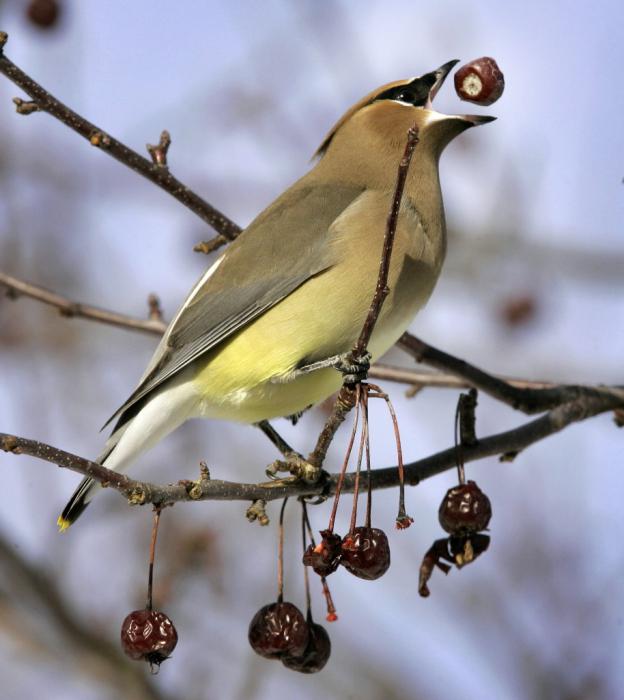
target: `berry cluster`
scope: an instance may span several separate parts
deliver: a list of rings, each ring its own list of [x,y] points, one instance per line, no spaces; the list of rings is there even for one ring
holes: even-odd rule
[[[303,558],[306,599],[306,613],[284,598],[284,516],[287,499],[283,501],[279,522],[278,593],[276,601],[263,606],[255,613],[249,625],[248,638],[252,649],[262,657],[281,661],[286,668],[303,673],[316,673],[325,667],[331,654],[331,642],[326,629],[313,621],[308,573],[310,568],[319,575],[327,603],[327,622],[338,620],[326,579],[341,566],[353,575],[366,580],[376,580],[385,574],[391,562],[388,538],[382,530],[372,526],[372,501],[368,411],[368,398],[381,396],[387,403],[394,423],[401,486],[403,482],[402,455],[395,414],[387,397],[377,386],[362,383],[356,386],[356,412],[350,441],[338,480],[328,527],[320,532],[321,540],[316,544],[308,517],[306,500],[301,498]],[[435,567],[448,574],[453,564],[459,569],[472,562],[489,547],[490,537],[482,532],[488,528],[492,513],[490,501],[473,480],[465,481],[463,450],[476,442],[475,425],[476,390],[460,395],[455,422],[455,438],[459,484],[448,490],[439,508],[439,522],[449,536],[435,541],[424,556],[419,572],[419,594],[424,597],[429,595],[428,582]],[[156,541],[161,509],[155,508],[150,549],[147,604],[145,608],[129,613],[122,624],[121,641],[123,650],[131,659],[148,661],[153,670],[170,657],[178,641],[176,629],[168,616],[152,608],[152,585]],[[357,466],[352,478],[354,496],[349,530],[344,538],[333,531],[339,501],[360,418],[362,422]],[[356,526],[361,466],[365,455],[368,480],[367,503],[364,525]],[[412,522],[404,508],[404,494],[401,488],[396,528],[403,529]]]
[[[311,614],[308,612],[307,620],[299,609],[291,603],[279,601],[263,607],[257,612],[250,623],[248,635],[250,644],[256,653],[268,659],[280,659],[287,668],[304,673],[312,673],[320,671],[328,661],[331,651],[331,642],[328,634],[322,626],[313,622]]]
[[[427,584],[435,566],[447,574],[453,564],[459,569],[472,562],[489,547],[490,537],[482,533],[488,527],[492,514],[492,510],[490,500],[474,481],[466,481],[463,460],[463,447],[476,442],[474,427],[475,420],[474,413],[476,406],[476,391],[472,391],[460,396],[456,416],[456,430],[455,437],[457,453],[457,465],[460,483],[447,491],[439,508],[438,517],[442,527],[450,537],[436,540],[424,556],[419,573],[419,594],[424,597],[430,596],[430,592]]]

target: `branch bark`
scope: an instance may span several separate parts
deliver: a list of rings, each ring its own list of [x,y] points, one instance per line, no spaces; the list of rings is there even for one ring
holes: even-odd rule
[[[9,37],[3,32],[0,44],[0,72],[20,88],[32,99],[32,103],[16,102],[18,113],[27,114],[37,111],[44,111],[60,121],[95,146],[167,192],[228,240],[233,240],[242,229],[230,219],[173,176],[166,166],[156,158],[151,162],[100,128],[69,108],[13,63],[4,54],[4,47]]]
[[[205,471],[197,481],[180,481],[175,484],[162,485],[131,479],[91,461],[49,445],[10,434],[0,433],[0,449],[15,454],[26,454],[92,478],[118,491],[133,505],[155,504],[160,505],[182,501],[216,500],[237,501],[268,501],[290,497],[330,496],[334,494],[339,475],[331,474],[326,482],[311,485],[303,482],[285,482],[239,483],[206,478]],[[510,461],[521,451],[533,444],[562,430],[572,424],[606,412],[624,408],[624,391],[611,387],[605,387],[592,394],[586,394],[564,403],[543,415],[516,428],[480,439],[474,444],[463,447],[463,458],[465,463],[493,456],[501,456],[501,461]],[[445,450],[405,465],[405,483],[415,485],[424,480],[456,467],[456,447],[452,446]],[[400,484],[397,466],[372,470],[370,476],[372,489],[394,488]],[[342,489],[342,493],[353,492],[356,474],[346,474]],[[367,488],[369,476],[363,472],[360,476],[360,488]]]

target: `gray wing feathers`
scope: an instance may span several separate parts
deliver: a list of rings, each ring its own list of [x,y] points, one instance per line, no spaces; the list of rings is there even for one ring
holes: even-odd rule
[[[257,217],[227,250],[220,264],[204,283],[193,291],[173,320],[150,363],[150,368],[134,392],[107,423],[146,396],[158,386],[259,316],[287,296],[307,280],[332,266],[335,262],[327,234],[332,222],[363,193],[361,188],[330,186],[303,187],[296,184]]]

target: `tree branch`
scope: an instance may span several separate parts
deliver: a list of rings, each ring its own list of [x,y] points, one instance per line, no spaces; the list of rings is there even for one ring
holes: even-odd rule
[[[157,318],[140,319],[86,304],[78,303],[44,288],[24,281],[0,271],[0,284],[7,288],[9,296],[14,299],[20,295],[24,295],[59,309],[61,315],[68,317],[80,317],[106,324],[131,330],[161,335],[166,328],[166,324]]]
[[[166,166],[166,138],[161,140],[160,149],[156,148],[157,153],[151,162],[66,106],[7,58],[2,51],[9,37],[6,33],[0,32],[0,72],[25,92],[34,102],[26,103],[18,99],[16,103],[18,113],[29,114],[34,111],[44,111],[57,119],[101,150],[152,182],[175,198],[212,227],[225,238],[232,240],[240,233],[241,228],[221,212],[211,205],[173,176]]]
[[[389,292],[387,284],[391,257],[401,203],[408,171],[414,151],[419,140],[417,127],[413,126],[408,131],[404,152],[398,167],[395,189],[386,225],[378,276],[374,295],[360,334],[350,354],[356,361],[365,353],[384,302]],[[315,448],[309,455],[308,460],[312,465],[321,468],[328,449],[338,429],[355,404],[356,394],[354,386],[344,382],[334,403],[332,411],[319,435]]]
[[[6,286],[8,298],[15,300],[22,295],[59,309],[62,316],[69,318],[81,318],[114,326],[119,328],[161,336],[167,327],[167,323],[160,318],[157,309],[157,301],[149,296],[150,319],[142,319],[72,300],[55,292],[7,274],[0,271],[0,285]],[[418,371],[381,364],[376,364],[371,367],[368,374],[371,378],[411,385],[417,388],[431,387],[439,388],[463,389],[477,386],[466,373],[466,367],[471,367],[468,363],[438,350],[409,334],[405,334],[398,343],[408,338],[410,343],[417,342],[420,347],[426,345],[429,355],[417,357],[417,361],[438,368],[439,372]],[[475,368],[477,372],[520,389],[536,389],[555,388],[561,385],[547,381],[534,381],[506,376],[488,375]],[[484,384],[480,383],[479,388],[489,394]],[[451,364],[458,374],[449,371]]]
[[[397,344],[418,361],[438,369],[444,370],[464,379],[472,386],[515,409],[531,414],[541,412],[582,397],[600,396],[605,389],[598,387],[592,387],[577,385],[556,385],[535,387],[527,386],[516,386],[487,373],[464,361],[435,348],[409,333],[403,333]],[[612,387],[609,391],[621,391],[623,387]]]
[[[181,501],[214,500],[268,501],[288,497],[311,496],[328,496],[334,494],[339,475],[333,473],[326,482],[312,485],[301,482],[265,482],[256,484],[231,482],[206,478],[205,470],[197,481],[180,481],[176,484],[160,485],[131,479],[91,461],[46,444],[9,434],[0,433],[0,449],[15,454],[26,454],[93,478],[97,481],[118,491],[133,505],[153,504],[160,505]],[[480,439],[475,444],[463,446],[463,458],[465,463],[500,454],[502,461],[509,461],[527,447],[575,423],[605,412],[624,408],[624,391],[614,387],[604,387],[591,395],[587,394],[562,404],[540,417],[513,429]],[[445,450],[405,465],[405,480],[407,484],[415,485],[426,479],[456,467],[456,448],[452,446]],[[396,466],[371,471],[371,485],[373,489],[391,488],[400,485]],[[353,492],[356,474],[346,474],[342,492]],[[364,473],[360,475],[360,488],[368,488],[368,476]]]

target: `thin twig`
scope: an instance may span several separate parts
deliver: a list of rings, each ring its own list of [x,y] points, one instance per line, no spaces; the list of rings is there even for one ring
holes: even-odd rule
[[[25,92],[32,100],[39,110],[46,112],[86,139],[93,145],[152,182],[172,196],[216,230],[219,234],[232,241],[242,229],[226,216],[173,176],[166,167],[148,160],[66,106],[7,58],[2,51],[8,37],[4,32],[0,44],[0,72]],[[23,106],[18,105],[18,111],[25,111]]]
[[[153,163],[155,165],[162,168],[168,168],[167,156],[169,148],[171,144],[171,138],[169,133],[167,130],[163,130],[160,136],[159,143],[156,145],[147,144],[146,148],[150,155]]]
[[[86,304],[71,301],[66,297],[59,295],[40,286],[29,283],[2,272],[0,272],[0,286],[5,286],[13,299],[22,294],[45,304],[58,308],[62,316],[70,317],[79,317],[130,330],[160,335],[165,331],[166,325],[163,321],[155,318],[145,319],[140,319]]]
[[[377,281],[374,295],[360,334],[351,352],[351,356],[356,359],[364,355],[385,299],[389,292],[387,285],[392,251],[398,221],[398,217],[408,172],[414,150],[418,142],[418,129],[414,126],[408,130],[404,153],[398,167],[395,189],[389,214],[387,220]],[[352,386],[345,382],[342,387],[334,403],[333,408],[317,440],[316,445],[307,460],[316,467],[321,467],[334,436],[347,414],[354,406],[357,398]]]
[[[175,484],[160,485],[134,480],[88,460],[43,443],[0,432],[0,449],[15,454],[27,454],[90,477],[118,491],[132,504],[141,505],[149,503],[160,505],[182,501],[219,500],[267,501],[289,497],[329,495],[335,494],[339,475],[334,473],[322,484],[262,482],[257,484],[229,482],[215,479],[197,482],[181,481]],[[514,456],[529,446],[562,430],[572,424],[606,412],[624,408],[624,391],[611,387],[605,387],[593,395],[585,395],[563,404],[541,416],[514,429],[479,439],[478,444],[464,447],[463,458],[466,463],[492,456]],[[443,451],[405,465],[405,483],[411,485],[456,467],[456,450],[454,445]],[[372,470],[370,476],[361,474],[362,487],[367,488],[369,478],[373,489],[391,488],[399,485],[397,466]],[[347,474],[343,480],[342,493],[353,493],[355,475]]]
[[[419,139],[417,126],[413,126],[408,131],[404,153],[399,165],[391,208],[388,216],[376,288],[370,307],[359,337],[351,353],[356,357],[365,353],[384,302],[390,290],[387,286],[391,259],[398,221],[399,213],[407,176],[413,154]]]
[[[397,344],[418,361],[433,367],[445,370],[465,379],[470,385],[511,406],[528,414],[538,413],[555,407],[566,401],[572,401],[582,395],[600,392],[600,387],[592,388],[579,385],[559,385],[542,388],[524,387],[517,387],[503,380],[488,374],[464,361],[437,349],[409,333],[403,333]]]
[[[208,255],[221,247],[229,242],[229,240],[220,234],[207,241],[201,241],[193,247],[193,251]]]

